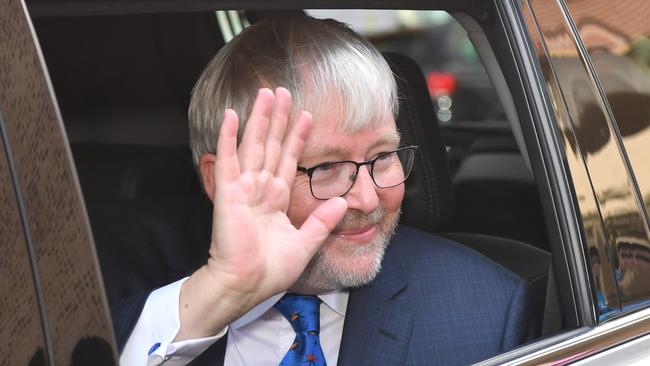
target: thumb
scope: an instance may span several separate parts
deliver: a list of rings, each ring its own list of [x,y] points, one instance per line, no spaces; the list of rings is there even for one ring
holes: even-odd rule
[[[302,225],[299,230],[303,238],[304,248],[313,256],[344,215],[347,209],[347,202],[342,197],[336,197],[328,200],[315,209]]]

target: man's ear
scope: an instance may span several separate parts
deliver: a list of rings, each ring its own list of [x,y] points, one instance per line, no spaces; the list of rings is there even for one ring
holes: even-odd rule
[[[216,155],[208,153],[205,153],[200,157],[199,162],[199,169],[204,189],[208,196],[209,196],[210,200],[214,202],[215,189],[215,185],[214,172],[216,160]]]

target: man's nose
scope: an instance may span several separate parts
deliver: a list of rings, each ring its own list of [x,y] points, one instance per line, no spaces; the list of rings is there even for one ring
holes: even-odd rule
[[[352,208],[357,209],[365,213],[370,213],[377,209],[379,202],[379,198],[376,190],[377,188],[370,175],[369,170],[366,166],[360,167],[352,187],[343,197],[348,202],[348,208]]]

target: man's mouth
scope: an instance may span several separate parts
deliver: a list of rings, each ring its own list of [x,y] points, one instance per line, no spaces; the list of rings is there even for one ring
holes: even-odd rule
[[[352,241],[362,243],[368,242],[374,238],[378,228],[376,224],[369,225],[357,228],[350,228],[342,230],[337,230],[332,233],[335,236],[348,241]]]

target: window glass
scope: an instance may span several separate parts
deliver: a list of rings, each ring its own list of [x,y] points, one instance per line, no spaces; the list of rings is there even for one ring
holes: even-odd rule
[[[309,15],[321,18],[333,18],[348,24],[356,31],[369,39],[383,52],[393,52],[407,55],[420,65],[425,76],[430,95],[434,102],[438,119],[442,123],[452,123],[458,125],[468,122],[493,123],[504,125],[506,120],[502,107],[479,58],[464,29],[449,13],[442,11],[390,10],[306,10]]]
[[[646,212],[650,207],[650,165],[647,160],[650,152],[650,24],[647,20],[650,16],[650,9],[644,0],[631,0],[623,2],[601,1],[575,1],[567,1],[567,6],[576,25],[582,40],[590,56],[619,130],[644,203]],[[650,281],[646,280],[650,274],[650,248],[647,238],[647,226],[642,217],[634,213],[635,208],[628,208],[625,201],[621,201],[611,219],[617,223],[619,231],[615,244],[615,253],[618,258],[617,273],[623,304],[634,302],[639,299],[647,298],[650,293]],[[620,187],[612,185],[608,194],[615,202],[621,191]]]
[[[135,114],[130,104],[125,105],[120,103],[124,98],[122,91],[132,88],[132,84],[151,88],[152,92],[167,91],[161,86],[173,86],[171,91],[162,96],[166,102],[168,95],[189,95],[192,85],[203,66],[185,74],[190,82],[167,82],[168,78],[178,77],[179,69],[175,60],[172,55],[180,52],[166,54],[159,50],[172,49],[176,50],[179,46],[171,43],[166,34],[149,36],[153,29],[150,24],[158,25],[167,30],[172,29],[176,39],[186,45],[195,40],[206,40],[201,37],[204,30],[197,27],[185,26],[184,30],[197,30],[197,34],[183,38],[176,34],[181,27],[170,27],[170,18],[160,22],[157,16],[141,15],[115,19],[110,17],[103,19],[95,19],[91,17],[79,19],[64,19],[65,25],[61,19],[47,19],[36,22],[36,27],[39,32],[39,39],[52,41],[43,43],[44,54],[49,65],[55,88],[62,91],[56,93],[59,100],[65,100],[71,103],[73,98],[65,99],[65,91],[86,90],[83,97],[100,92],[106,92],[102,98],[96,97],[115,115],[123,116],[130,112],[141,122],[156,114],[159,110],[158,106],[170,104],[153,102],[149,105],[141,105]],[[428,12],[392,11],[393,17],[397,25],[389,29],[379,28],[360,31],[369,37],[384,50],[405,53],[419,61],[425,72],[432,97],[436,103],[439,120],[454,124],[459,124],[468,121],[472,123],[498,120],[503,122],[500,106],[473,48],[467,39],[463,30],[446,12]],[[130,159],[139,162],[138,155],[141,150],[149,155],[148,151],[155,152],[156,158],[164,162],[160,169],[164,174],[165,186],[174,187],[174,179],[170,175],[170,171],[178,173],[179,180],[194,176],[193,171],[172,168],[173,160],[155,150],[159,146],[148,146],[152,150],[146,150],[139,146],[128,147],[110,144],[92,146],[93,141],[87,141],[86,149],[75,149],[75,142],[80,140],[72,139],[72,149],[76,153],[77,169],[86,198],[86,202],[90,202],[91,192],[97,192],[97,201],[112,199],[116,201],[126,198],[131,199],[155,198],[159,202],[169,198],[170,193],[151,188],[159,184],[148,184],[145,191],[129,190],[131,184],[123,184],[140,166],[130,163]],[[70,44],[72,49],[78,44],[91,44],[83,53],[92,56],[96,53],[103,56],[100,61],[103,68],[96,67],[91,63],[87,63],[88,74],[92,73],[97,80],[119,81],[120,88],[91,88],[82,82],[94,79],[74,80],[66,85],[61,70],[75,61],[69,59],[69,54],[60,52],[60,44]],[[138,80],[122,78],[122,68],[126,63],[113,62],[107,55],[115,55],[120,57],[133,47],[149,54],[152,63],[145,62],[149,72],[132,72],[137,68],[131,67],[123,75],[136,75]],[[219,11],[216,17],[225,42],[247,25],[239,12],[229,11]],[[93,129],[97,136],[108,135],[105,131],[114,131],[126,124],[110,119],[88,118],[88,130]],[[106,243],[109,235],[103,236],[99,220],[95,220],[93,228],[99,253],[102,254],[102,243]],[[126,256],[121,255],[117,241],[112,241],[110,247],[111,255],[121,262],[131,260]],[[75,126],[69,123],[70,111],[76,111],[70,103],[67,108],[62,108],[65,122],[72,137]],[[124,180],[118,169],[109,171],[103,168],[114,162],[125,170]],[[97,207],[104,208],[99,205],[88,205],[91,219],[97,214]],[[54,25],[60,27],[64,26],[71,31],[62,35],[56,33],[57,27],[47,28]],[[114,36],[117,31],[130,35],[113,42],[105,41],[118,39]],[[412,46],[404,46],[402,37],[415,39]],[[153,83],[142,82],[143,75],[153,75]],[[142,50],[142,43],[157,45],[149,50]],[[402,18],[413,23],[412,29],[401,23]],[[457,53],[436,51],[441,47],[446,47]],[[84,103],[84,99],[73,94],[79,106]],[[139,136],[141,146],[151,141]],[[136,123],[129,123],[129,129],[124,130],[130,134]],[[158,93],[147,93],[152,100],[159,97]],[[155,166],[145,174],[155,176]],[[130,229],[120,230],[120,234],[130,235]],[[119,178],[116,185],[108,182],[115,177]],[[85,165],[79,163],[85,158],[92,163]],[[542,309],[543,298],[539,298],[538,309]],[[477,112],[477,106],[484,104],[485,108]],[[82,28],[66,25],[80,23]],[[167,129],[162,124],[158,124],[160,131]],[[87,179],[91,176],[101,178],[94,181]],[[166,65],[159,70],[156,62]],[[154,139],[159,136],[153,132],[149,137]],[[196,59],[193,54],[188,52],[193,57],[183,57],[183,59]],[[137,223],[130,215],[124,218]],[[209,34],[216,33],[213,28],[208,28]],[[215,13],[210,13],[211,19],[215,20]],[[476,117],[463,117],[473,113]],[[177,275],[164,273],[165,277]],[[72,31],[83,28],[84,32]],[[151,116],[146,108],[151,107]],[[544,272],[549,267],[544,263]],[[129,278],[125,271],[122,277]],[[149,37],[156,41],[149,41],[145,36]],[[463,91],[466,86],[472,90]],[[94,183],[98,189],[92,189]],[[535,190],[532,195],[537,198]],[[186,213],[177,212],[179,216]],[[529,206],[524,210],[531,211]],[[98,47],[98,51],[90,47]],[[127,245],[132,243],[126,239]],[[138,60],[145,56],[139,55]],[[196,192],[200,194],[200,187]]]
[[[591,279],[593,308],[600,319],[615,315],[620,311],[619,291],[617,281],[617,271],[616,242],[627,235],[630,227],[640,227],[639,213],[634,204],[634,191],[626,172],[625,165],[615,140],[612,136],[615,132],[609,123],[606,112],[601,106],[599,93],[586,68],[560,3],[541,0],[528,2],[533,13],[536,25],[529,28],[535,37],[542,37],[535,43],[540,58],[540,65],[547,81],[548,92],[553,102],[552,106],[565,149],[566,162],[571,174],[571,180],[580,212],[580,216],[586,248],[574,259],[578,271],[583,262],[587,265],[584,272]],[[622,211],[631,219],[624,225],[617,219]],[[574,292],[580,294],[583,288],[576,286]],[[590,310],[583,306],[583,311]],[[529,24],[532,19],[529,15]]]

